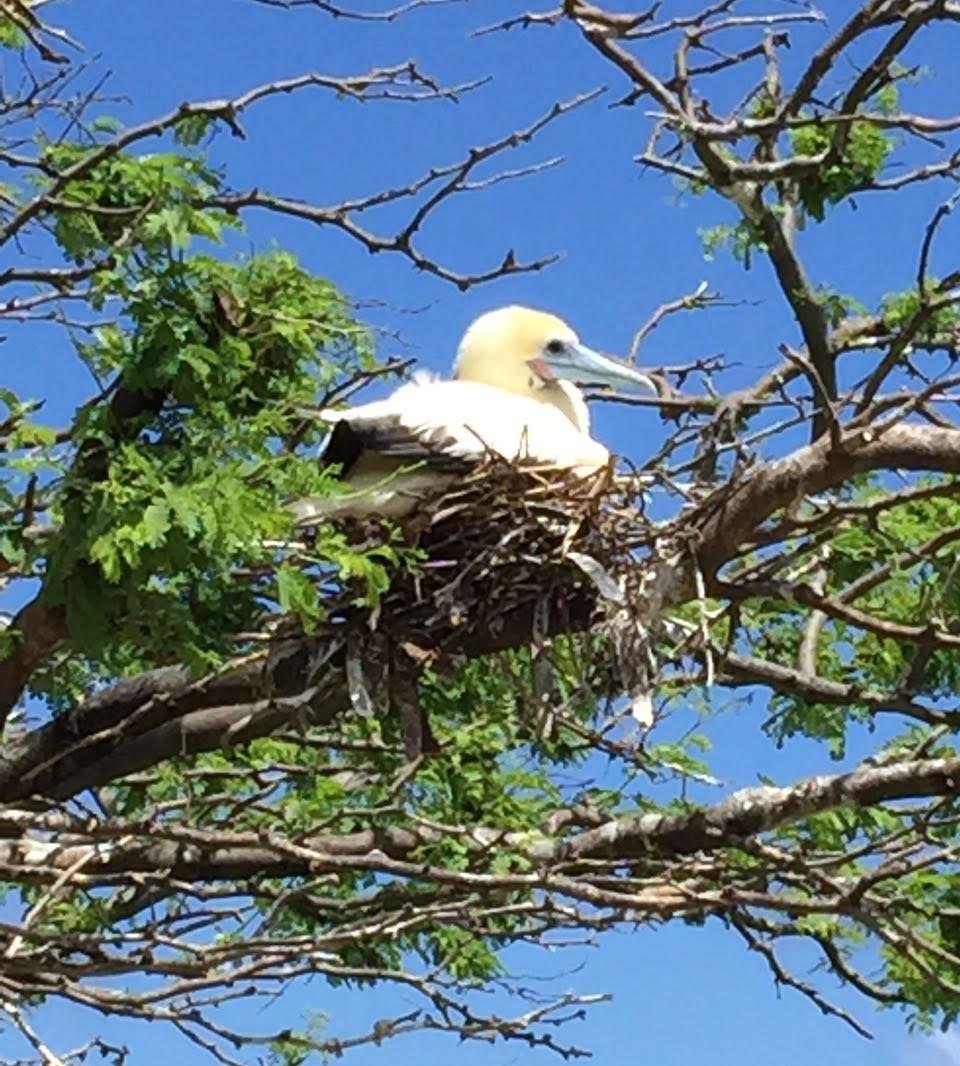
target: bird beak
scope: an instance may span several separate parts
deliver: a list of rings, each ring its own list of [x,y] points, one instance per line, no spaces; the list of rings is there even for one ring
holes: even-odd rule
[[[561,352],[550,352],[531,362],[532,367],[545,381],[554,378],[568,379],[581,385],[603,385],[615,389],[626,387],[642,388],[656,395],[658,391],[652,379],[623,362],[601,354],[579,343],[567,343]]]

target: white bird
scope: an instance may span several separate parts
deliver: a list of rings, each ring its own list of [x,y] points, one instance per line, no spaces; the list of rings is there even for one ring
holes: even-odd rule
[[[573,383],[639,387],[657,392],[651,379],[630,366],[586,348],[567,324],[549,313],[511,305],[483,314],[468,328],[457,351],[453,380],[442,380],[419,374],[386,399],[345,410],[324,410],[319,415],[334,426],[320,454],[325,462],[339,464],[348,494],[327,498],[312,497],[298,501],[293,508],[301,524],[336,517],[405,516],[426,499],[439,495],[470,467],[492,453],[504,459],[586,475],[609,462],[609,451],[589,435],[589,416],[583,396]]]

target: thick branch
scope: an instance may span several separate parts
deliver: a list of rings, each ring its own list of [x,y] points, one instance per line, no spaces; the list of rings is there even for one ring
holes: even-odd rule
[[[11,622],[7,635],[9,642],[6,657],[0,661],[0,723],[2,723],[19,700],[33,673],[45,660],[58,642],[66,636],[66,613],[64,607],[51,605],[39,600],[33,600],[20,610]]]
[[[760,787],[741,790],[714,807],[686,815],[645,814],[616,820],[597,829],[585,831],[561,848],[564,858],[639,858],[651,853],[688,854],[729,844],[819,812],[851,804],[866,806],[902,799],[957,795],[960,790],[960,757],[864,767],[846,774],[814,776],[789,787]]]
[[[339,639],[306,638],[278,648],[272,657],[255,657],[220,675],[194,680],[183,667],[162,668],[123,680],[109,690],[95,695],[73,713],[65,714],[15,742],[0,757],[0,802],[35,795],[61,800],[179,755],[223,749],[269,734],[282,726],[300,722],[329,723],[350,706],[349,686],[344,674],[345,652]],[[475,657],[518,646],[530,639],[537,603],[530,602],[503,616],[499,628],[465,635],[445,646],[445,652]],[[592,614],[590,599],[570,600],[551,613],[550,634],[585,627]],[[321,679],[306,688],[315,663],[324,663]]]
[[[731,490],[719,489],[713,504],[713,513],[702,528],[698,555],[704,574],[712,579],[723,564],[767,517],[796,499],[839,485],[855,474],[881,469],[904,469],[960,473],[960,430],[913,424],[895,424],[882,431],[859,430],[845,434],[836,444],[826,436],[782,459],[762,465]]]
[[[465,847],[479,857],[497,845],[519,850],[543,868],[538,872],[488,876],[427,867],[410,859],[417,849],[441,839],[443,831],[429,826],[369,828],[345,835],[318,835],[293,843],[284,837],[247,831],[207,830],[161,825],[137,840],[129,823],[117,827],[117,840],[108,824],[95,831],[104,843],[67,846],[28,840],[0,844],[0,866],[9,877],[15,868],[40,873],[40,880],[79,865],[89,851],[90,858],[77,882],[95,885],[114,876],[155,872],[184,883],[262,876],[273,877],[309,875],[350,866],[458,883],[563,887],[567,879],[555,880],[548,869],[555,864],[590,859],[624,862],[649,857],[663,858],[713,852],[818,813],[849,805],[872,806],[899,800],[952,796],[960,792],[960,757],[900,762],[882,766],[866,765],[848,773],[814,776],[787,787],[767,786],[741,789],[717,804],[685,814],[644,813],[617,818],[564,839],[542,839],[531,842],[529,833],[479,827],[464,831],[460,838]],[[15,830],[34,819],[28,812],[11,811],[0,815],[0,826]]]

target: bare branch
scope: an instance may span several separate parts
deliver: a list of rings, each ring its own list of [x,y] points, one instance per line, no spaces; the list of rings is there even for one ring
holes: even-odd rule
[[[337,19],[371,22],[393,22],[405,15],[421,9],[437,7],[462,2],[464,0],[412,0],[381,11],[356,10],[350,7],[325,0],[252,0],[252,2],[266,6],[287,9],[312,7]]]
[[[540,271],[557,259],[556,255],[529,261],[519,261],[511,248],[498,266],[471,275],[449,269],[419,250],[414,241],[428,215],[447,199],[461,192],[475,191],[497,182],[527,175],[553,165],[555,161],[505,172],[479,181],[468,180],[478,166],[502,152],[530,142],[542,129],[561,116],[597,98],[604,90],[599,88],[555,104],[534,122],[493,141],[470,149],[467,155],[456,162],[437,167],[407,184],[327,207],[322,207],[265,193],[257,189],[209,197],[203,204],[235,212],[253,206],[307,220],[315,224],[339,229],[358,241],[373,253],[392,251],[405,256],[419,269],[451,282],[462,290],[502,276]],[[438,186],[414,211],[407,223],[395,233],[383,237],[362,225],[351,216],[383,205],[412,198],[432,185]]]
[[[453,98],[478,83],[445,89],[410,62],[394,66],[374,69],[365,74],[340,78],[313,72],[260,84],[235,97],[184,103],[174,110],[143,123],[127,128],[109,140],[97,146],[79,160],[58,173],[42,192],[19,208],[8,221],[0,226],[0,244],[6,243],[35,218],[49,209],[51,198],[56,198],[74,181],[86,176],[97,166],[135,143],[164,134],[190,118],[205,118],[224,122],[236,136],[245,136],[237,118],[245,109],[270,96],[290,93],[306,87],[321,87],[359,100],[380,99],[408,101],[412,100]]]

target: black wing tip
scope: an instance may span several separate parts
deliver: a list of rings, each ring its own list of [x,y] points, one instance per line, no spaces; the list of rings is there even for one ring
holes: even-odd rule
[[[331,465],[339,464],[344,475],[354,466],[364,449],[364,440],[347,421],[336,421],[324,445],[319,457],[323,463]]]
[[[408,460],[411,464],[422,463],[432,469],[452,473],[466,473],[475,465],[471,460],[445,452],[446,440],[430,440],[414,433],[399,421],[380,418],[375,421],[339,421],[335,423],[320,455],[320,460],[327,465],[340,464],[342,475],[347,475],[365,450],[399,460]]]

